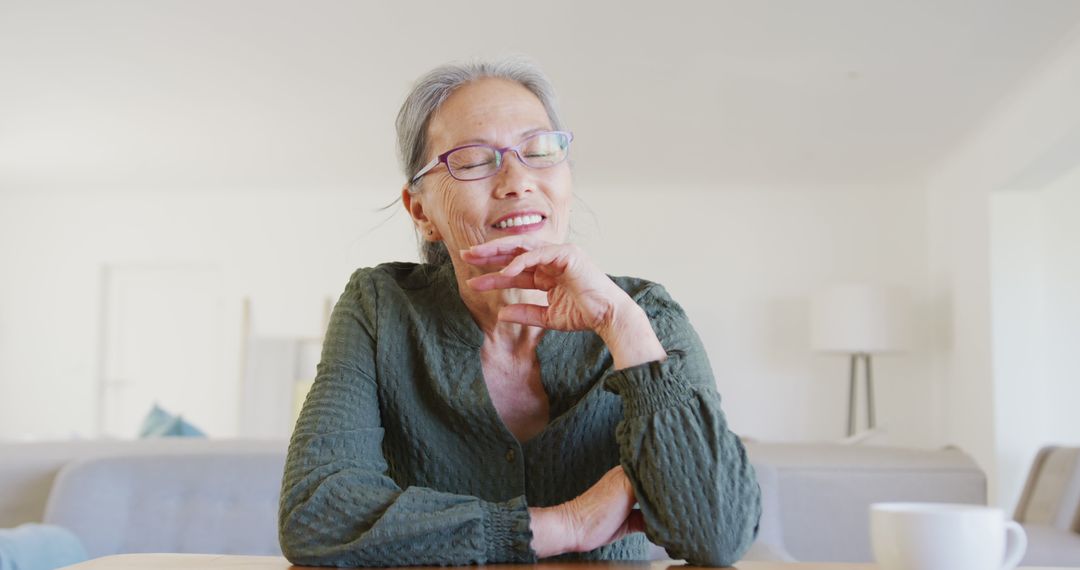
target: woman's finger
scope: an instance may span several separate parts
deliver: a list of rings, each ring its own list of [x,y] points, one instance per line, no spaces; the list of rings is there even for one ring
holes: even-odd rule
[[[536,289],[533,272],[524,272],[517,275],[511,276],[506,276],[499,273],[491,273],[483,275],[467,280],[467,284],[475,291],[487,291],[497,289],[506,289],[510,288],[525,289]]]
[[[519,253],[484,256],[479,256],[468,252],[468,250],[463,250],[462,259],[468,263],[479,266],[492,265],[497,265],[504,266],[514,259]]]
[[[526,304],[511,304],[500,309],[498,317],[500,321],[513,322],[529,326],[546,327],[546,315],[548,308],[540,305]]]
[[[505,254],[526,251],[549,245],[550,243],[539,239],[531,235],[524,234],[506,236],[494,239],[484,243],[476,245],[462,252],[468,251],[480,255]]]
[[[511,276],[522,272],[531,267],[547,264],[552,264],[561,259],[565,256],[566,250],[561,246],[549,246],[539,249],[530,251],[520,254],[500,271],[501,274]]]

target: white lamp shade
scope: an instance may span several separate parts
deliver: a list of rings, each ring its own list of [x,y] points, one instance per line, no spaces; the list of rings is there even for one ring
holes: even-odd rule
[[[811,306],[811,335],[813,348],[818,351],[848,353],[879,353],[903,351],[907,346],[909,304],[905,295],[899,290],[864,284],[839,285],[814,297]]]

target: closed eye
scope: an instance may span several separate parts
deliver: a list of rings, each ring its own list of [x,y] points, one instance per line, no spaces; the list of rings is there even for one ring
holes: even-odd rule
[[[493,162],[491,159],[486,161],[478,162],[460,165],[459,165],[454,168],[461,170],[466,170],[478,168],[486,166],[492,164]]]

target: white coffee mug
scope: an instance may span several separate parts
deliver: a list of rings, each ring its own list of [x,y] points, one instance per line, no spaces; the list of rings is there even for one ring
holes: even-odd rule
[[[1022,527],[1014,521],[1008,520],[1000,509],[975,505],[936,503],[874,503],[870,508],[871,538],[875,559],[884,570],[1010,570],[1019,563],[1026,549],[1027,539]]]

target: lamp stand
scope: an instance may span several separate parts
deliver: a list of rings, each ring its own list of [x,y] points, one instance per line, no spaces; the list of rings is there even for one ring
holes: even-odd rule
[[[849,393],[847,436],[855,435],[856,411],[856,399],[857,365],[860,360],[864,361],[864,365],[866,381],[866,394],[868,429],[875,429],[875,410],[873,398],[873,387],[872,376],[871,355],[867,353],[853,353],[850,358]]]

